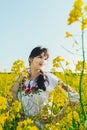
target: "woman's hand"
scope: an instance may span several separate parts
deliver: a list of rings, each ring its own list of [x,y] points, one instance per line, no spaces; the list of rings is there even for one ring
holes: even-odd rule
[[[12,87],[10,91],[11,91],[13,98],[13,100],[16,100],[18,97],[17,96],[20,84],[19,78],[22,82],[23,78],[24,77],[20,74],[17,78]]]
[[[66,113],[67,115],[66,110],[69,105],[70,106],[72,107],[70,108],[74,108],[73,109],[77,107],[78,106],[78,102],[71,102],[73,103],[68,102],[65,107],[61,109],[61,110],[53,120],[52,123],[54,124],[60,121],[65,115]],[[68,113],[70,112],[69,110]]]
[[[17,95],[19,87],[19,83],[20,82],[16,81],[11,89],[12,97],[13,95],[13,100],[16,100],[17,99]]]
[[[65,114],[65,108],[62,108],[61,110],[56,116],[53,120],[52,123],[54,124],[58,122],[62,119]]]

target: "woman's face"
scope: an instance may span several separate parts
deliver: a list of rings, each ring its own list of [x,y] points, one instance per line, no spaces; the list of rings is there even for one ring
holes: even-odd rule
[[[30,64],[31,62],[30,66],[31,64],[31,68],[33,68],[37,70],[42,70],[45,66],[47,63],[47,56],[43,53],[45,52],[42,53],[39,55],[35,57],[30,59]]]

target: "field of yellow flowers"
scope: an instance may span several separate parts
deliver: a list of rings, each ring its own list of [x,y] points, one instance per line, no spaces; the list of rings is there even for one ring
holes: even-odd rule
[[[45,121],[45,126],[44,130],[54,130],[52,129],[59,130],[86,130],[87,128],[87,81],[86,83],[87,77],[87,73],[83,75],[82,84],[82,88],[81,92],[82,98],[82,102],[78,102],[80,103],[75,107],[73,109],[72,105],[66,107],[66,102],[69,100],[66,98],[66,94],[64,90],[60,89],[60,87],[56,86],[55,85],[55,89],[49,94],[48,104],[45,105],[39,116],[35,117],[44,121]],[[0,130],[39,130],[35,125],[34,121],[36,120],[31,117],[27,118],[28,119],[21,120],[21,112],[20,114],[21,108],[21,102],[12,100],[12,96],[10,90],[14,83],[16,78],[19,74],[21,70],[21,69],[25,69],[24,63],[22,60],[19,60],[15,61],[12,67],[12,72],[10,73],[0,73],[0,120]],[[80,92],[79,89],[80,73],[73,73],[72,70],[66,69],[65,72],[53,72],[56,76],[66,83],[74,88],[78,93]],[[66,114],[63,116],[62,116],[60,120],[55,119],[55,115],[63,109],[64,108],[65,108]],[[60,60],[64,62],[63,58],[59,57],[56,57],[53,61],[54,68],[51,70],[54,70],[55,66],[56,68],[58,67],[57,64],[59,64]],[[54,103],[51,106],[50,104],[49,106],[50,102]],[[23,72],[22,72],[23,75],[27,74]],[[76,67],[77,69],[78,71],[78,67]],[[79,66],[78,62],[77,65]]]

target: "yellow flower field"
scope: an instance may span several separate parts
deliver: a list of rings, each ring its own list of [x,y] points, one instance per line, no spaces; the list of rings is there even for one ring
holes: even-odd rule
[[[66,98],[66,94],[64,90],[60,89],[60,87],[59,86],[55,86],[55,90],[50,93],[48,101],[48,104],[44,106],[44,107],[40,114],[35,118],[45,121],[46,124],[44,129],[47,130],[54,130],[52,129],[61,130],[74,130],[72,129],[86,130],[87,126],[86,124],[87,120],[84,116],[84,115],[83,111],[84,110],[86,118],[87,116],[87,85],[86,78],[87,80],[87,75],[86,73],[83,77],[82,84],[82,88],[83,88],[81,93],[82,93],[83,110],[82,109],[80,103],[74,108],[71,106],[66,107],[66,102],[69,100]],[[21,103],[16,100],[17,101],[12,101],[12,96],[10,90],[15,80],[18,75],[18,73],[13,73],[0,73],[0,88],[1,86],[0,93],[0,116],[2,120],[0,120],[0,129],[5,130],[13,130],[11,129],[20,130],[30,130],[35,129],[35,130],[39,129],[35,126],[34,122],[36,120],[31,117],[27,118],[22,121],[20,121],[21,115],[20,113],[21,109]],[[53,72],[55,75],[63,81],[68,83],[68,85],[72,86],[79,94],[79,86],[80,74],[73,73],[71,70],[66,69],[66,73],[62,72]],[[63,115],[59,121],[55,120],[55,116],[64,108],[65,108],[66,113],[64,116]],[[52,103],[51,105],[49,104]],[[23,74],[24,76],[24,73]]]

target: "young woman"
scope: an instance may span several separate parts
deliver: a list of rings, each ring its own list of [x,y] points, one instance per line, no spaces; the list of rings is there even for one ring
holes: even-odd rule
[[[56,85],[58,85],[58,83],[59,79],[51,73],[47,72],[44,72],[43,70],[47,63],[49,57],[49,53],[47,49],[48,48],[43,48],[39,46],[37,47],[35,47],[31,52],[28,59],[30,68],[28,72],[29,77],[28,80],[25,80],[25,77],[20,76],[21,79],[22,77],[22,92],[20,88],[20,84],[17,79],[13,87],[12,88],[12,93],[14,101],[15,99],[19,99],[17,100],[22,101],[22,103],[25,115],[28,116],[34,116],[38,114],[43,106],[47,103],[49,92],[53,90]],[[78,101],[78,93],[70,88],[71,94],[76,95],[74,96],[76,97],[71,99],[73,103]],[[74,99],[74,101],[73,100]]]

